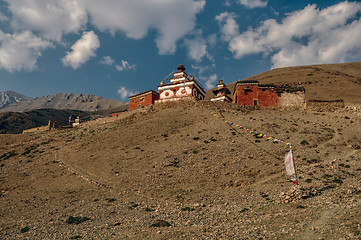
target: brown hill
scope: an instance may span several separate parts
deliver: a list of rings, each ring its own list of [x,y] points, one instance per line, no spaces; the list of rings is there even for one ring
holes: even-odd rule
[[[115,108],[93,112],[95,111],[91,112],[65,109],[66,110],[48,109],[40,109],[24,112],[10,112],[0,113],[0,134],[15,134],[22,133],[22,131],[27,129],[34,128],[47,125],[49,120],[55,121],[62,126],[67,126],[69,123],[69,116],[71,116],[73,121],[78,115],[82,121],[86,121],[103,117],[109,117],[112,113],[116,112],[120,112],[124,111],[124,107],[119,108]]]
[[[286,84],[295,85],[299,83],[306,89],[306,99],[331,100],[343,99],[346,104],[361,103],[361,63],[357,62],[353,63],[333,64],[301,66],[274,69],[242,80],[257,80],[265,84],[273,83],[276,84]],[[226,86],[233,92],[236,82],[232,82]],[[210,89],[207,93],[207,99],[213,98],[213,94]]]
[[[199,102],[194,104],[175,103],[164,109],[158,109],[88,122],[78,128],[55,131],[40,134],[4,135],[0,138],[0,180],[1,186],[0,239],[9,239],[215,239],[356,239],[360,236],[361,202],[360,194],[361,144],[361,112],[322,113],[307,111],[284,111],[270,110],[242,111],[235,105],[222,104],[218,107],[227,120],[292,143],[295,162],[300,184],[304,189],[296,189],[297,201],[292,202],[294,195],[288,193],[292,185],[284,170],[283,161],[286,145],[261,138],[257,138],[243,130],[230,126],[204,109],[202,105],[217,112],[216,106],[206,102]]]
[[[54,109],[68,109],[86,111],[97,111],[110,109],[115,108],[120,108],[127,109],[129,103],[120,102],[116,100],[107,99],[97,96],[89,94],[83,94],[61,93],[50,95],[42,97],[32,98],[28,100],[17,102],[7,106],[7,107],[0,109],[0,112],[22,112],[37,109],[51,108]]]
[[[13,134],[22,133],[23,130],[42,126],[47,125],[49,120],[53,120],[64,126],[68,125],[69,116],[72,116],[73,121],[78,115],[84,120],[88,119],[89,121],[91,113],[75,110],[67,110],[45,109],[40,109],[22,113],[12,112],[0,113],[0,134],[11,133]]]

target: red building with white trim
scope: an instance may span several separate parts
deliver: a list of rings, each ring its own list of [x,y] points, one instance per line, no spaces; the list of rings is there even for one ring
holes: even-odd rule
[[[148,90],[150,91],[143,92],[129,97],[129,108],[127,109],[132,110],[138,108],[144,107],[145,106],[154,104],[155,101],[159,99],[159,94],[156,92],[152,90]]]

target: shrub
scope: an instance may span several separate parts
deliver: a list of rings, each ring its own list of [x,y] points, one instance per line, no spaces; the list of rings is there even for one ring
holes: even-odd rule
[[[147,207],[144,209],[144,210],[148,212],[151,212],[156,210],[151,208]]]
[[[241,213],[245,212],[249,210],[248,208],[243,208],[240,210],[240,214]]]
[[[300,144],[303,145],[309,145],[308,141],[304,140],[302,140]]]
[[[180,210],[185,211],[193,211],[196,209],[188,207],[185,207]]]
[[[5,153],[0,156],[0,160],[6,160],[14,156],[19,155],[14,151],[10,151],[12,152]]]
[[[151,224],[151,227],[168,227],[172,225],[168,222],[169,221],[162,220],[157,220],[155,223]]]
[[[78,239],[83,238],[79,235],[74,236],[70,237],[70,239]]]
[[[25,227],[20,230],[22,232],[20,233],[24,233],[27,232],[31,229],[27,226]]]
[[[194,137],[193,140],[199,140],[201,138],[197,137]]]
[[[336,183],[342,184],[344,182],[340,179],[335,177],[332,181]]]
[[[178,160],[175,158],[172,162],[171,160],[171,165],[175,167],[179,167],[179,160]]]
[[[117,200],[114,198],[106,198],[105,200],[109,202],[113,202]]]

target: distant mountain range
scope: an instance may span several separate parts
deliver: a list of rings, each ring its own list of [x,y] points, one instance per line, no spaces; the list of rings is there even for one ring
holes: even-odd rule
[[[89,94],[81,94],[63,93],[59,93],[42,97],[30,98],[12,91],[7,91],[0,94],[1,98],[0,107],[0,112],[22,112],[29,111],[37,109],[43,109],[47,108],[56,109],[68,109],[86,111],[98,111],[110,109],[115,108],[124,110],[128,108],[128,103],[120,102],[116,100],[107,99],[97,96]]]
[[[22,101],[29,100],[30,98],[26,96],[20,94],[13,91],[7,91],[3,92],[0,92],[0,109],[4,108],[14,103],[17,103]]]

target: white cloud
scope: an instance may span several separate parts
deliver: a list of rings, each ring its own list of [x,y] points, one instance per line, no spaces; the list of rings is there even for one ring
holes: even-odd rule
[[[176,48],[176,42],[183,37],[195,27],[195,16],[204,8],[205,0],[157,0],[153,1],[145,0],[130,1],[126,0],[121,1],[117,0],[105,0],[101,1],[95,0],[82,0],[90,14],[91,21],[100,31],[108,31],[112,33],[120,32],[125,34],[128,38],[136,39],[140,39],[146,36],[149,30],[153,29],[157,31],[156,44],[160,54],[171,54],[175,52]]]
[[[177,46],[177,42],[194,29],[197,14],[204,9],[206,0],[136,0],[132,1],[126,0],[59,0],[55,1],[43,0],[5,0],[9,11],[12,15],[10,21],[12,28],[15,32],[27,31],[32,32],[43,39],[54,41],[61,43],[64,35],[73,33],[75,34],[85,30],[87,25],[91,24],[101,31],[114,34],[118,33],[125,34],[128,38],[135,39],[139,39],[144,38],[150,30],[156,32],[155,42],[158,49],[159,54],[171,54],[175,53]],[[76,55],[69,55],[64,60],[69,65],[71,57]],[[0,22],[7,19],[6,15],[0,14]]]
[[[228,41],[235,36],[239,34],[239,26],[236,22],[235,20],[236,16],[234,13],[225,12],[218,15],[215,18],[222,27],[221,26],[222,39],[226,41]]]
[[[95,51],[100,47],[100,43],[97,35],[92,31],[83,33],[82,38],[77,41],[71,48],[72,50],[71,52],[67,52],[66,56],[62,59],[63,64],[66,66],[70,66],[74,69],[78,68],[85,63],[92,57],[96,55]]]
[[[212,65],[207,65],[203,66],[199,65],[193,65],[193,64],[191,65],[192,69],[195,69],[193,70],[197,71],[197,75],[201,78],[205,78],[206,77],[201,77],[206,73],[208,75],[207,73],[211,71],[213,70],[211,69],[214,69],[216,65],[215,64],[214,62]]]
[[[111,66],[115,63],[114,59],[113,59],[109,56],[105,56],[102,58],[103,59],[98,62],[105,65]]]
[[[239,0],[240,4],[241,4],[249,8],[264,7],[266,7],[268,2],[267,0],[264,1],[260,0]]]
[[[134,64],[132,65],[127,62],[128,61],[122,60],[121,59],[121,64],[119,65],[115,65],[116,69],[119,71],[132,70],[136,70],[136,65]]]
[[[76,33],[84,27],[87,22],[87,15],[86,8],[81,4],[79,0],[59,0],[55,1],[43,0],[4,0],[8,3],[8,7],[12,14],[12,24],[15,29],[24,30],[29,30],[34,32],[38,32],[47,39],[52,40],[60,41],[63,34]]]
[[[36,36],[32,33],[28,31],[20,32],[21,33],[7,34],[0,30],[0,69],[4,69],[10,72],[25,70],[29,71],[33,70],[37,68],[37,59],[42,55],[42,51],[53,46],[50,42],[40,38]]]
[[[217,42],[217,34],[215,33],[213,34],[212,34],[207,37],[207,41],[210,47],[212,47],[216,46]]]
[[[202,60],[202,58],[208,54],[207,51],[207,44],[205,39],[204,39],[199,35],[192,39],[186,39],[185,38],[184,43],[188,49],[188,57],[198,62]]]
[[[224,4],[226,7],[230,7],[231,5],[231,4],[230,0],[224,0]]]
[[[205,89],[208,90],[215,87],[215,84],[217,80],[217,74],[214,73],[214,68],[215,70],[216,64],[214,63],[210,65],[191,65],[192,69],[195,69],[193,70],[197,71],[197,80],[199,80],[205,83]]]
[[[121,64],[116,64],[115,60],[113,59],[109,56],[104,56],[100,62],[99,63],[110,66],[115,66],[116,70],[118,71],[135,70],[136,70],[136,64],[131,64],[127,61],[125,60],[121,60]]]
[[[127,99],[130,96],[135,95],[133,94],[137,94],[137,92],[134,92],[129,90],[124,87],[120,87],[117,92],[121,99],[123,100]]]
[[[321,10],[315,5],[309,5],[301,10],[290,13],[279,23],[273,19],[266,20],[257,29],[251,29],[235,36],[229,38],[229,48],[234,54],[236,58],[241,58],[247,55],[260,53],[264,54],[271,55],[273,67],[280,67],[309,64],[341,62],[360,60],[361,44],[361,19],[355,19],[356,15],[361,12],[361,3],[346,1]]]
[[[8,17],[1,12],[0,13],[0,21],[7,21],[8,19]]]
[[[212,74],[214,75],[209,76],[208,80],[205,83],[205,89],[207,90],[211,89],[215,87],[215,83],[216,83],[218,79],[217,74]]]

